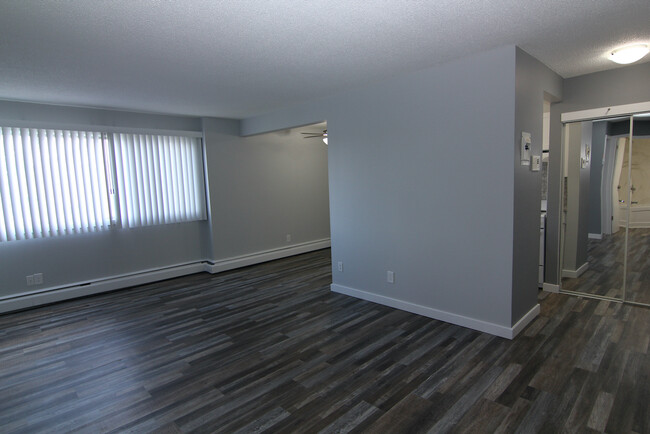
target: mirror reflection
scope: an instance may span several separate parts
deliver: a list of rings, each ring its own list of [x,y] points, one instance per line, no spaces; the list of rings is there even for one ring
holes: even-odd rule
[[[650,304],[650,116],[646,115],[633,116],[631,148],[623,162],[623,167],[620,182],[622,190],[629,192],[629,205],[626,209],[628,213],[627,218],[623,218],[621,226],[625,225],[627,229],[627,251],[626,300],[638,303]],[[624,173],[627,169],[629,176]]]
[[[620,230],[620,211],[627,203],[620,195],[619,181],[622,170],[622,157],[625,151],[621,141],[625,139],[626,129],[620,126],[626,124],[629,132],[629,118],[606,121],[592,121],[567,124],[565,128],[563,163],[562,252],[562,289],[588,293],[595,295],[620,299],[624,297],[623,289],[625,257],[625,230]]]
[[[562,183],[561,245],[560,250],[562,289],[646,304],[650,304],[650,116],[645,114],[628,117],[566,124],[564,132]]]

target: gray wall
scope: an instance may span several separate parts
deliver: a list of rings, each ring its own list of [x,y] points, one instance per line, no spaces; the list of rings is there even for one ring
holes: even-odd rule
[[[239,137],[239,121],[213,119],[204,119],[204,131],[206,147],[212,222],[212,260],[221,260],[261,251],[329,238],[329,215],[327,159],[328,147],[319,139],[305,140],[299,131],[283,131],[248,137]],[[286,241],[286,234],[291,234],[291,242]]]
[[[579,219],[578,240],[576,264],[580,265],[588,262],[588,217],[590,186],[591,182],[590,177],[590,161],[585,168],[580,168],[579,174],[580,190],[580,208]],[[582,135],[580,145],[580,151],[581,155],[585,155],[585,150],[592,140],[592,122],[582,122]],[[577,165],[580,165],[579,160]]]
[[[624,135],[626,134],[629,135],[630,128],[630,124],[629,120],[623,120],[625,121],[609,122],[607,124],[607,133],[609,136]],[[634,121],[633,132],[633,136],[646,136],[650,135],[650,121],[646,120],[641,120],[645,118],[640,118],[636,117]]]
[[[242,133],[251,134],[327,119],[330,144],[329,169],[333,272],[333,284],[508,327],[520,318],[512,318],[513,234],[514,205],[513,136],[515,129],[515,46],[509,46],[316,101],[242,121]],[[395,284],[386,283],[386,270],[395,271]],[[539,100],[539,129],[541,138],[542,106]],[[344,272],[336,271],[337,260],[344,262]],[[522,249],[536,249],[521,238]],[[533,220],[534,232],[538,234],[538,215]],[[539,200],[539,182],[534,182],[537,194]]]
[[[529,166],[520,165],[521,155],[520,143],[522,131],[531,133],[532,145],[532,155],[542,156],[542,140],[544,99],[557,100],[562,96],[562,78],[533,57],[518,48],[516,54],[516,88],[514,142],[514,221],[512,318],[516,321],[537,304],[539,252],[539,229],[541,206],[541,172],[532,172]]]
[[[562,101],[551,106],[551,131],[549,174],[549,193],[547,231],[546,282],[558,284],[559,218],[559,207],[561,151],[561,143],[559,131],[554,132],[554,126],[561,125],[560,117],[561,113],[616,105],[620,105],[650,101],[650,63],[644,63],[572,78],[564,80]]]
[[[585,148],[592,138],[592,122],[583,122],[567,124],[567,139],[564,144],[568,148],[567,171],[567,210],[563,261],[562,270],[575,271],[584,265],[587,261],[588,223],[588,215],[590,184],[590,167],[581,168],[581,159],[584,154]]]
[[[593,234],[602,234],[601,215],[601,185],[602,179],[603,159],[607,126],[607,122],[594,122],[592,128],[591,153],[590,166],[591,164],[590,177],[588,223],[588,233]]]
[[[205,138],[212,223],[205,221],[109,231],[92,234],[0,243],[0,297],[20,294],[30,291],[77,284],[116,276],[206,260],[214,260],[284,248],[296,244],[329,238],[327,177],[327,151],[325,146],[308,146],[295,134],[272,134],[249,138],[239,138],[239,121],[171,116],[0,101],[0,121],[7,123],[14,121],[28,121],[43,125],[76,126],[92,125],[159,130],[204,131]],[[25,275],[43,272],[45,284],[27,287]],[[285,234],[292,234],[292,241],[287,243]]]
[[[38,124],[49,124],[61,127],[67,126],[86,125],[131,128],[143,128],[201,132],[201,122],[200,118],[185,116],[176,116],[152,114],[122,111],[53,105],[26,103],[0,100],[0,120],[7,121],[26,121]]]

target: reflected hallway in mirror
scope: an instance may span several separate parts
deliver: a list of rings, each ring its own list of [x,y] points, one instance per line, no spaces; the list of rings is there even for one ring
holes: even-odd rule
[[[620,300],[624,299],[625,253],[625,230],[621,230],[619,214],[627,214],[621,210],[627,203],[626,198],[622,198],[619,184],[626,147],[625,129],[629,132],[629,118],[625,117],[609,122],[585,121],[565,125],[562,189],[562,221],[561,289]]]
[[[650,116],[646,115],[630,117],[571,123],[565,125],[562,183],[561,289],[565,291],[624,301],[636,304],[650,305]]]
[[[626,292],[625,300],[633,303],[650,304],[650,116],[646,114],[633,116],[632,128],[633,132],[631,148],[629,154],[629,185],[626,181],[630,196],[627,220],[622,222],[627,225],[628,240],[627,245],[627,269],[625,287]]]

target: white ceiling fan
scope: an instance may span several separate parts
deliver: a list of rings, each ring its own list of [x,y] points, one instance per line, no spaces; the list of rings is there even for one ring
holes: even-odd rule
[[[328,142],[328,138],[327,129],[324,129],[322,133],[310,132],[312,133],[304,132],[300,133],[306,136],[304,138],[308,139],[311,138],[322,138],[323,141],[327,146]]]

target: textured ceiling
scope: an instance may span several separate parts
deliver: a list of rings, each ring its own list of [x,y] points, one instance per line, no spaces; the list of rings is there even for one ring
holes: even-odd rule
[[[290,105],[411,70],[415,70],[507,44],[516,44],[565,78],[617,67],[603,56],[614,47],[635,42],[650,43],[650,0],[244,0],[64,0],[0,0],[0,98],[6,99],[180,114],[241,118]]]

